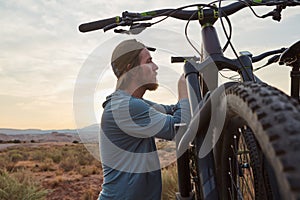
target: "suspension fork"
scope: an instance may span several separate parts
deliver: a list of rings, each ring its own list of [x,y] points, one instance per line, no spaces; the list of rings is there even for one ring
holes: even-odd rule
[[[209,91],[215,90],[218,86],[218,68],[217,63],[210,65],[201,72],[197,70],[200,69],[199,64],[190,61],[185,63],[184,68],[188,89],[190,103],[192,114],[193,117],[196,113],[192,113],[199,111],[199,106],[203,96]],[[205,157],[201,158],[199,156],[199,151],[204,141],[206,134],[206,130],[205,128],[202,130],[198,130],[196,137],[193,142],[196,150],[195,154],[196,160],[197,170],[201,185],[200,188],[202,198],[206,200],[215,200],[219,199],[217,184],[213,151],[210,151]],[[213,27],[213,23],[205,23],[205,25],[202,25],[202,37],[204,52],[204,59],[211,57],[216,57],[223,58],[223,53],[215,28]],[[247,56],[240,56],[239,61],[241,66],[239,68],[237,65],[237,70],[240,74],[244,82],[245,81],[254,81],[258,80],[260,82],[253,74],[253,70],[252,63],[251,59]],[[220,70],[222,67],[220,65]],[[207,123],[207,128],[209,125]],[[180,168],[179,171],[180,174]]]
[[[193,111],[199,111],[199,106],[202,100],[203,95],[209,91],[215,89],[218,85],[218,77],[217,70],[206,70],[200,73],[197,69],[197,63],[191,61],[187,61],[184,66],[184,70],[187,83],[187,87],[188,91],[192,117],[197,114]],[[193,142],[195,146],[195,156],[197,168],[199,177],[192,177],[200,180],[201,185],[199,189],[202,197],[206,200],[215,200],[219,199],[217,190],[216,181],[213,151],[211,151],[203,158],[199,158],[198,154],[201,146],[204,140],[206,131],[198,130],[196,137]],[[179,185],[180,197],[190,197],[191,189],[190,169],[186,167],[186,164],[189,163],[189,156],[187,150],[177,161]],[[222,50],[218,41],[208,46],[210,44],[204,44],[205,53],[207,56],[212,52],[214,52],[214,46],[219,46],[221,51]],[[203,29],[202,33],[203,37],[210,37],[211,34],[215,33],[214,37],[218,40],[214,27],[210,27],[209,29]],[[212,38],[203,38],[203,41],[216,41]],[[209,83],[205,83],[205,80],[209,80]],[[204,77],[209,77],[209,79],[204,79]]]
[[[199,106],[202,100],[203,95],[209,90],[217,89],[218,83],[218,72],[217,68],[214,70],[206,70],[200,74],[196,67],[197,63],[186,62],[184,66],[184,70],[186,77],[187,84],[190,103],[192,114],[191,112],[192,118],[196,113],[193,112],[199,112]],[[216,177],[215,166],[213,151],[210,151],[205,157],[201,158],[199,156],[199,151],[203,143],[204,139],[206,135],[206,130],[198,130],[196,137],[193,142],[196,150],[195,154],[197,170],[199,177],[195,177],[200,179],[200,189],[202,198],[206,200],[215,200],[219,199]],[[219,54],[223,55],[222,52],[215,28],[212,26],[207,26],[202,29],[202,35],[204,44],[204,48],[206,57],[212,54]],[[204,80],[209,80],[209,83],[205,83],[203,78],[208,76],[210,78]]]

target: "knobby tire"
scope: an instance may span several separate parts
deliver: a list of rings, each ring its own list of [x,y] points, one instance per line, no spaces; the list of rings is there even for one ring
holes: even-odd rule
[[[216,165],[217,180],[221,199],[253,199],[248,195],[244,194],[238,182],[239,178],[243,178],[243,173],[242,164],[250,170],[247,174],[253,177],[252,189],[248,187],[244,190],[253,191],[254,199],[300,199],[300,107],[298,102],[277,89],[266,84],[258,83],[248,82],[246,83],[238,83],[226,89],[225,94],[222,98],[226,98],[227,105],[226,118],[225,124],[220,138],[217,143],[214,150]],[[242,163],[241,154],[248,154],[244,158],[249,161]],[[243,140],[244,151],[239,145]]]

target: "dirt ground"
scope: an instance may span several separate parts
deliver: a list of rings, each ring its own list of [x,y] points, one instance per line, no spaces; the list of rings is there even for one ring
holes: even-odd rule
[[[67,172],[60,168],[59,163],[55,163],[47,164],[47,161],[40,161],[28,159],[20,161],[14,163],[13,170],[15,171],[20,170],[28,176],[33,178],[33,179],[41,184],[41,187],[48,190],[46,200],[96,200],[101,190],[101,185],[103,181],[102,171],[100,162],[96,160],[92,160],[91,164],[87,164],[78,168],[68,171]],[[51,148],[60,149],[64,152],[64,148],[74,148],[76,153],[77,149],[76,144],[68,143],[37,143],[33,144],[19,144],[15,145],[11,144],[6,145],[1,143],[0,150],[0,155],[9,154],[10,151],[13,151],[21,147],[23,151],[27,151],[30,152],[34,151],[33,149],[39,150],[41,148],[51,151]],[[82,147],[78,146],[79,150],[83,151]]]

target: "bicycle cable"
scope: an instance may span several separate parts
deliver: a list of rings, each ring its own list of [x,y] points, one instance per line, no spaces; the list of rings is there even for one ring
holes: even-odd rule
[[[219,71],[219,73],[222,77],[226,79],[231,80],[231,81],[240,81],[240,78],[233,78],[240,75],[234,75],[234,76],[230,76],[230,77],[229,76],[225,76],[224,74],[221,73],[221,71]],[[223,70],[222,70],[223,71]]]
[[[253,69],[253,72],[255,72],[264,68],[268,67],[268,65],[263,65],[263,66]],[[234,80],[234,77],[236,77],[240,75],[238,74],[228,77],[224,77],[223,75],[224,78],[228,78],[230,80]]]
[[[232,26],[230,21],[228,17],[229,16],[225,16],[225,18],[228,24],[229,28],[229,36],[226,43],[223,48],[223,52],[225,52],[227,48],[230,43],[232,35]]]
[[[201,58],[203,56],[195,46],[193,45],[188,36],[187,29],[190,22],[192,18],[197,12],[197,10],[189,19],[187,23],[186,22],[185,31],[185,36],[188,42],[192,47],[199,55]]]
[[[263,18],[263,17],[258,15],[254,10],[251,5],[246,2],[243,0],[238,0],[238,2],[242,2],[243,3],[251,10],[254,15],[255,16],[259,18]],[[255,2],[258,4],[261,4],[259,3]]]
[[[193,45],[188,36],[187,29],[190,22],[193,17],[197,12],[195,12],[189,19],[187,23],[186,22],[185,31],[185,36],[188,42],[192,47],[200,56],[201,58],[203,55],[203,54],[199,52],[199,50]],[[224,46],[222,51],[223,51],[224,53],[227,48],[229,44],[230,39],[231,41],[232,33],[232,27],[229,19],[228,16],[225,16],[225,18],[228,24],[229,28],[229,38]]]
[[[246,69],[246,68],[241,61],[232,43],[233,42],[231,42],[225,27],[222,17],[223,15],[229,17],[223,12],[221,12],[222,14],[221,18],[220,16],[220,21],[225,35],[233,52],[237,59],[239,63],[245,72],[249,79],[251,79],[251,77],[247,70]],[[218,10],[220,11],[221,5],[222,0],[219,0],[219,6]],[[228,18],[229,22],[231,21]]]
[[[154,25],[163,21],[170,17],[171,15],[181,10],[192,7],[200,6],[204,7],[208,7],[212,8],[214,7],[208,4],[192,4],[190,5],[189,5],[181,7],[175,9],[165,17],[162,19],[152,23],[152,25]],[[164,14],[169,12],[170,11],[166,11],[166,12],[161,14],[159,15],[163,16],[166,15]],[[158,17],[157,15],[156,17]]]
[[[151,25],[154,25],[159,23],[165,20],[170,17],[170,16],[178,11],[191,7],[195,7],[195,6],[199,7],[200,6],[204,7],[215,8],[215,7],[209,4],[191,4],[191,5],[180,7],[175,9],[165,17],[162,19],[155,22],[151,23]],[[188,21],[185,27],[185,36],[188,42],[197,53],[201,56],[203,56],[202,55],[199,51],[192,43],[188,36],[187,32],[187,28],[191,20],[197,12],[195,12],[188,20]],[[230,37],[231,39],[232,27],[231,29],[231,25],[229,22],[230,31]],[[223,50],[227,50],[226,49],[229,43],[227,42],[224,47]],[[228,15],[227,17],[226,15],[226,19],[229,23]],[[165,15],[166,11],[165,13],[160,14],[161,16]]]
[[[227,37],[227,41],[225,45],[224,46],[222,51],[225,52],[228,46],[231,42],[232,32],[232,26],[230,21],[227,15],[224,15],[225,18],[228,24],[229,28],[229,35],[228,35],[224,25],[223,21],[221,22],[222,24],[223,29]],[[200,53],[198,49],[193,45],[188,36],[187,29],[190,22],[193,17],[197,12],[196,12],[192,15],[191,16],[186,24],[185,29],[185,36],[188,42],[192,47],[201,57],[203,56],[202,53]],[[238,79],[233,79],[224,75],[220,72],[218,73],[224,78],[231,80],[236,80]],[[210,6],[208,7],[211,7],[216,8],[210,4],[212,4],[213,3],[209,3]],[[240,64],[242,65],[241,62]]]
[[[252,12],[255,16],[259,18],[263,18],[263,16],[258,15],[255,11],[250,4],[243,0],[235,0],[233,1],[237,1],[245,4]],[[216,0],[208,4],[211,5],[209,4],[214,4],[219,2],[219,0]],[[257,5],[265,5],[262,3],[256,2]],[[221,0],[224,1],[232,1],[230,0]]]
[[[241,66],[244,70],[250,79],[250,75],[241,61],[231,41],[232,33],[232,26],[230,21],[227,15],[223,12],[221,12],[223,16],[226,20],[229,27],[229,36],[228,34],[225,27],[222,17],[220,17],[220,19],[223,31],[226,37],[227,41],[223,48],[223,52],[225,52],[229,44],[234,54]],[[193,4],[181,7],[175,9],[171,12],[165,17],[155,22],[151,23],[151,25],[154,25],[159,23],[165,20],[171,16],[173,14],[181,10],[188,8],[197,6],[197,7],[201,6],[203,7],[216,8],[211,4],[219,2],[219,6],[218,10],[220,11],[221,5],[222,0],[217,0],[207,4]],[[201,56],[203,55],[199,52],[199,51],[192,43],[188,36],[187,31],[188,26],[192,18],[195,15],[196,11],[188,20],[185,27],[185,36],[188,42],[197,53]],[[238,0],[238,2],[241,2],[245,4],[252,12],[255,16],[259,18],[264,18],[261,16],[257,15],[257,14],[251,6],[246,2],[242,0]],[[230,79],[234,77],[227,77],[220,73],[220,75],[224,77]],[[165,15],[165,14],[170,11],[166,11],[165,13],[160,14],[161,16]],[[259,69],[255,70],[256,71]]]

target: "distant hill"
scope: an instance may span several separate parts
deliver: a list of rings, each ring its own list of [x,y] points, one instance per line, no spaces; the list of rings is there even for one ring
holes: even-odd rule
[[[22,141],[29,142],[33,140],[36,142],[66,142],[81,141],[85,143],[97,143],[98,141],[98,137],[100,129],[98,124],[94,124],[89,126],[88,126],[81,129],[72,129],[52,130],[30,129],[18,129],[0,128],[0,141],[9,141],[18,140]]]
[[[50,130],[32,129],[14,129],[4,128],[0,128],[0,133],[2,133],[7,135],[11,135],[28,134],[45,134],[55,132],[62,133],[66,133],[73,134],[77,133],[77,130],[75,129],[70,129],[54,130]]]
[[[5,142],[13,141],[28,142],[71,142],[78,141],[79,143],[80,139],[79,136],[75,134],[70,134],[53,132],[52,133],[38,134],[16,134],[14,135],[0,134],[0,141]]]

